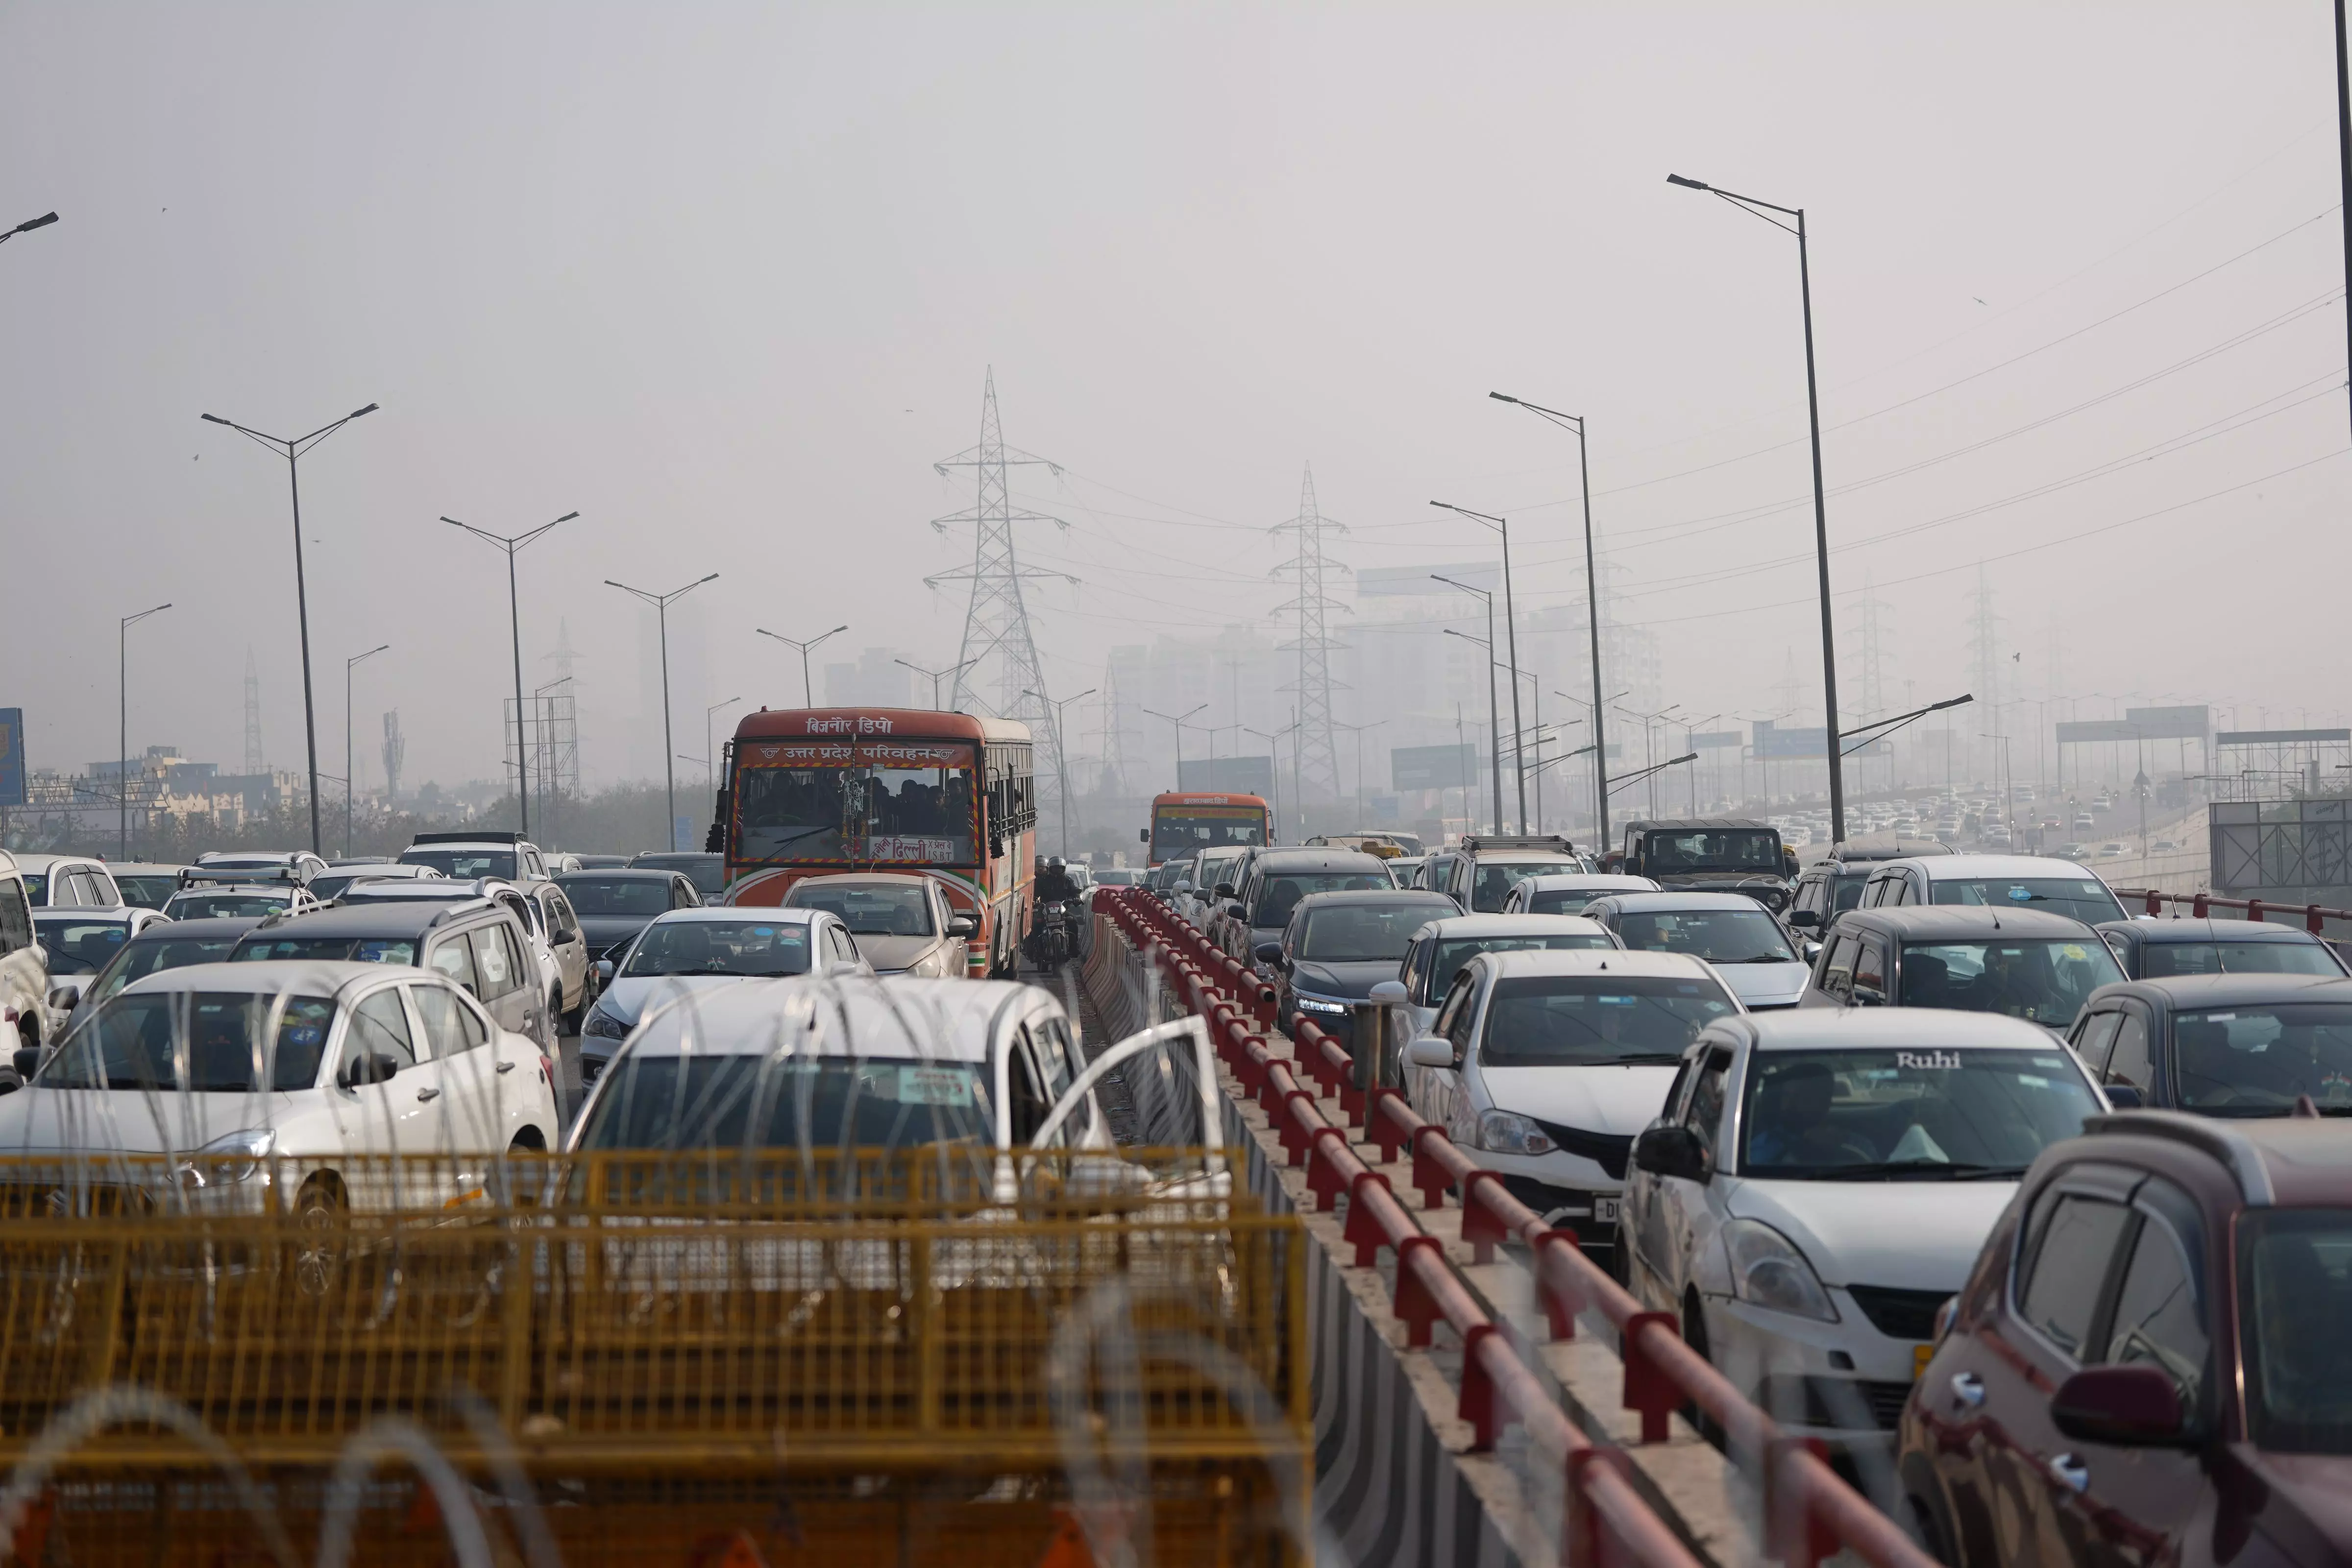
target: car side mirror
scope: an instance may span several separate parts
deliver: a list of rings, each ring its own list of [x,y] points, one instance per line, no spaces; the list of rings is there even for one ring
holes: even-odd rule
[[[1794,929],[1818,929],[1821,924],[1820,915],[1815,911],[1792,909],[1786,915],[1787,924]]]
[[[973,917],[968,915],[958,915],[950,918],[947,924],[947,934],[950,937],[969,939],[977,933],[978,926]]]
[[[1874,988],[1866,988],[1857,985],[1853,989],[1850,998],[1851,1003],[1857,1007],[1876,1007],[1885,1005],[1885,998],[1882,992]]]
[[[19,1047],[14,1051],[12,1061],[16,1073],[22,1082],[28,1083],[33,1080],[42,1062],[45,1053],[41,1047]]]
[[[1807,940],[1802,943],[1803,958],[1808,965],[1815,963],[1823,950],[1823,943],[1812,940]]]
[[[1236,900],[1224,904],[1223,913],[1227,916],[1237,920],[1242,918],[1244,914],[1244,905]]]
[[[1236,896],[1236,888],[1231,883],[1221,883],[1214,885],[1212,895],[1217,898],[1230,900]]]
[[[1252,950],[1254,957],[1259,962],[1276,968],[1285,967],[1285,962],[1280,944],[1272,942],[1255,944]]]
[[[395,1076],[399,1066],[397,1060],[388,1054],[370,1053],[353,1058],[346,1063],[339,1077],[343,1087],[350,1088],[387,1082]]]
[[[1394,980],[1378,982],[1370,988],[1367,998],[1374,1004],[1389,1006],[1405,1005],[1409,1000],[1409,992],[1402,982]]]
[[[2178,1387],[2169,1375],[2157,1367],[2141,1364],[2086,1367],[2065,1379],[2052,1397],[2050,1408],[2053,1421],[2061,1433],[2076,1439],[2122,1447],[2178,1445],[2187,1437],[2188,1419]]]
[[[80,993],[77,988],[55,988],[48,993],[47,1005],[64,1011],[70,1011],[78,1006]]]
[[[615,963],[608,958],[597,960],[593,967],[600,986],[610,986],[615,975]]]
[[[1706,1156],[1695,1134],[1686,1126],[1673,1124],[1652,1127],[1637,1136],[1631,1154],[1635,1168],[1661,1176],[1703,1181],[1706,1175]]]
[[[2147,1102],[2145,1092],[2138,1085],[2122,1082],[2101,1085],[2111,1108],[2118,1110],[2146,1109]]]
[[[1424,1036],[1412,1041],[1406,1049],[1405,1061],[1409,1064],[1424,1068],[1451,1070],[1456,1066],[1454,1046],[1450,1040],[1439,1036]]]

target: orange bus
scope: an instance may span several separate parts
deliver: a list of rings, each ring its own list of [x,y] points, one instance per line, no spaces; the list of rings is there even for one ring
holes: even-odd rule
[[[1010,976],[1016,972],[1021,941],[1029,930],[1036,798],[1030,731],[1024,724],[957,713],[880,708],[763,710],[742,718],[724,755],[725,779],[716,805],[730,884],[728,903],[741,905],[780,905],[793,883],[807,876],[880,870],[919,873],[939,880],[950,910],[975,922],[967,942],[967,973]]]
[[[1149,847],[1148,864],[1156,867],[1168,859],[1218,846],[1264,846],[1270,842],[1270,810],[1265,798],[1244,794],[1171,791],[1156,796],[1152,803],[1150,826],[1140,835]]]

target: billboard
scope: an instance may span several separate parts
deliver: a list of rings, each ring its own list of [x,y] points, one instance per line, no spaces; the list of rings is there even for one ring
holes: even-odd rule
[[[1391,748],[1391,787],[1398,790],[1423,790],[1471,786],[1475,783],[1479,771],[1477,748],[1465,745]]]
[[[1827,733],[1824,727],[1780,728],[1769,721],[1758,721],[1754,727],[1754,751],[1759,760],[1822,760],[1826,758]],[[1886,745],[1883,738],[1856,743],[1842,737],[1842,753],[1846,758],[1886,756]]]
[[[1274,760],[1268,756],[1183,760],[1180,767],[1178,789],[1182,791],[1222,792],[1254,795],[1271,800],[1275,787]]]
[[[23,723],[21,707],[0,708],[0,808],[26,805],[26,775],[23,749]]]
[[[2055,726],[2058,744],[2123,743],[2165,738],[2205,740],[2210,732],[2210,707],[2199,706],[2126,709],[2123,719],[2062,722]]]
[[[1699,732],[1687,737],[1689,749],[1703,751],[1713,749],[1738,749],[1743,747],[1747,738],[1738,731]]]

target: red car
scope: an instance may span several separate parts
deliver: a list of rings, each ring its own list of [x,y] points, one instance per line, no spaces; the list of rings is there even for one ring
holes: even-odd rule
[[[1962,1292],[1945,1306],[1937,1342],[1900,1422],[1898,1476],[1916,1529],[1931,1551],[1948,1564],[2262,1565],[2352,1563],[2352,1128],[2310,1113],[2308,1101],[2294,1117],[2229,1121],[2152,1110],[2089,1118],[2084,1135],[2046,1148],[1990,1238]]]

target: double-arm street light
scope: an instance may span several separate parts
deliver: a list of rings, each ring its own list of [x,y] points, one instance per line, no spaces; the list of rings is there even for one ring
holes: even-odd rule
[[[127,720],[127,631],[131,624],[173,607],[168,601],[121,619],[119,632],[119,675],[120,767],[117,783],[120,821],[121,859],[127,862],[130,858],[130,841],[128,831],[128,800],[129,791]]]
[[[934,695],[933,706],[935,711],[941,708],[940,685],[942,681],[960,675],[961,672],[980,661],[975,658],[936,671],[903,659],[894,658],[893,662],[932,680]]]
[[[762,628],[754,628],[758,632],[794,647],[800,654],[803,674],[803,707],[813,707],[813,699],[808,656],[811,650],[831,637],[847,630],[845,622],[812,639],[799,640]]]
[[[1478,644],[1486,650],[1490,716],[1490,751],[1492,755],[1494,832],[1500,835],[1504,828],[1500,779],[1499,723],[1494,674],[1493,608],[1492,592],[1439,574],[1431,574],[1432,579],[1484,599],[1486,610],[1487,637],[1482,640],[1471,634],[1448,628],[1446,632]]]
[[[1073,799],[1068,785],[1066,748],[1057,746],[1058,779],[1062,808],[1060,834],[1063,859],[1066,860],[1069,852],[1068,840],[1070,821],[1074,813]],[[1066,710],[1067,706],[1085,697],[1095,695],[1098,688],[1088,689],[1066,699],[1052,699],[1041,691],[1024,689],[1024,695],[1034,697],[1055,710],[1056,737],[1067,735]]]
[[[715,767],[716,752],[715,738],[710,721],[717,712],[743,701],[743,697],[736,696],[706,706],[706,751],[702,758],[686,759],[700,761],[705,768],[707,779],[715,791]]]
[[[1601,608],[1597,587],[1597,562],[1591,522],[1585,419],[1580,415],[1571,415],[1496,392],[1490,392],[1489,398],[1519,406],[1574,433],[1578,438],[1588,584],[1588,614],[1590,643],[1596,823],[1596,841],[1605,853],[1609,839],[1608,796],[1605,754],[1605,727],[1602,717],[1601,641],[1598,629]]]
[[[656,609],[659,636],[664,718],[664,744],[667,825],[666,831],[671,851],[677,851],[675,801],[674,752],[669,678],[667,655],[667,609],[670,603],[718,577],[715,571],[668,593],[656,593],[611,580],[604,580],[605,584],[630,593]]]
[[[545,536],[555,527],[578,517],[576,510],[520,536],[502,536],[445,516],[440,519],[504,550],[509,570],[510,632],[512,636],[517,719],[519,820],[521,837],[530,837],[528,765],[524,693],[520,655],[519,608],[515,558],[520,549]]]
[[[1524,734],[1519,716],[1518,674],[1516,653],[1516,624],[1507,519],[1478,512],[1447,502],[1433,500],[1430,505],[1476,520],[1498,532],[1501,539],[1506,632],[1508,664],[1512,676],[1514,736]],[[1527,778],[1523,762],[1518,762],[1516,776],[1518,821],[1521,833],[1528,832]],[[1496,831],[1502,831],[1498,806]],[[1492,629],[1490,599],[1490,638]]]
[[[1370,729],[1383,727],[1389,720],[1383,719],[1353,725],[1335,724],[1334,727],[1349,732],[1353,736],[1356,751],[1356,779],[1355,801],[1360,820],[1364,812],[1363,760],[1363,733]]]
[[[1240,726],[1234,727],[1268,742],[1272,797],[1269,803],[1269,818],[1273,827],[1269,841],[1278,841],[1279,824],[1282,819],[1279,788],[1278,743],[1284,736],[1294,736],[1301,727],[1295,722],[1282,729],[1269,732]]]
[[[1175,789],[1182,790],[1181,762],[1181,728],[1193,716],[1206,709],[1209,705],[1203,702],[1180,716],[1173,716],[1145,708],[1139,710],[1149,716],[1160,717],[1171,723],[1175,732],[1176,767]]]
[[[1815,509],[1820,612],[1822,627],[1828,777],[1833,842],[1845,839],[1842,758],[1825,513],[1825,497],[1810,292],[1809,259],[1804,210],[1789,208],[1725,191],[1676,174],[1667,175],[1671,184],[1717,195],[1797,238],[1800,256],[1801,294],[1805,346],[1807,392]],[[1774,216],[1774,213],[1794,220],[1793,226]]]
[[[0,231],[0,244],[17,235],[53,225],[59,221],[59,214],[53,211],[41,216],[25,221],[5,231]]]
[[[348,658],[346,662],[346,772],[344,778],[346,796],[346,825],[344,854],[347,859],[353,853],[354,758],[352,716],[353,671],[358,664],[388,650],[391,645],[383,644]]]
[[[377,410],[379,405],[372,402],[307,434],[290,439],[271,436],[219,416],[203,413],[200,419],[234,429],[284,456],[289,464],[298,593],[298,612],[303,682],[311,852],[320,852],[321,841],[314,707],[299,492],[299,459],[348,423]]]

